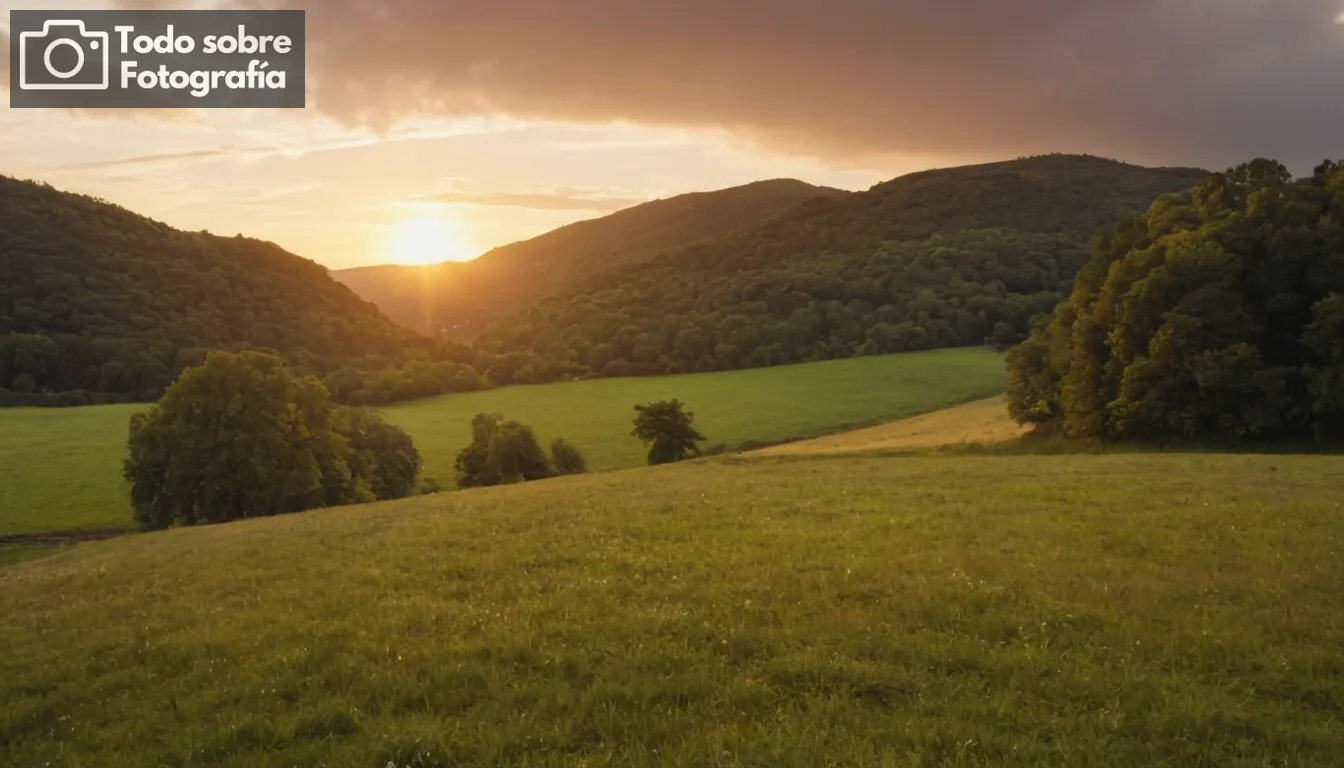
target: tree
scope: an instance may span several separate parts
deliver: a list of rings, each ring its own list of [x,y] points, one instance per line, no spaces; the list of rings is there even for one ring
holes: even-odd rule
[[[558,438],[551,444],[551,461],[558,474],[563,475],[582,474],[587,470],[586,460],[578,449],[564,440]]]
[[[481,413],[473,417],[471,424],[472,441],[457,454],[455,465],[459,487],[476,487],[497,485],[500,481],[498,473],[492,470],[488,463],[490,441],[494,431],[503,420],[503,416],[496,413]]]
[[[554,476],[557,472],[540,445],[532,428],[515,421],[506,421],[502,415],[495,413],[481,413],[472,418],[472,442],[460,451],[455,462],[460,487],[480,487],[536,480]]]
[[[210,523],[299,511],[313,507],[360,502],[405,495],[405,474],[418,472],[418,454],[403,433],[368,414],[349,414],[334,406],[317,378],[296,376],[277,356],[256,352],[231,353],[219,351],[210,354],[203,365],[185,370],[150,411],[132,416],[124,475],[131,485],[131,500],[137,522],[147,528]]]
[[[1310,178],[1293,181],[1282,164],[1258,160],[1215,175],[1189,192],[1161,197],[1145,216],[1126,219],[1094,242],[1091,258],[1078,273],[1071,294],[1046,324],[1008,354],[1008,396],[1013,418],[1073,437],[1146,440],[1339,437],[1344,431],[1344,350],[1339,341],[1344,331],[1344,166],[1326,163]]]
[[[660,401],[634,407],[637,413],[631,434],[650,447],[648,454],[648,464],[653,465],[676,462],[701,453],[698,443],[708,439],[694,428],[694,414],[684,410],[684,404],[677,399]]]
[[[417,480],[422,464],[422,458],[409,436],[403,430],[386,422],[374,412],[363,408],[343,409],[344,422],[340,429],[348,438],[353,455],[350,462],[353,474],[357,477],[366,478],[371,492],[380,500],[402,498],[412,493],[417,488]]]

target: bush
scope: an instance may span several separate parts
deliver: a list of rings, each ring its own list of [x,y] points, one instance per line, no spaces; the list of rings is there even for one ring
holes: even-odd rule
[[[586,472],[587,467],[585,458],[577,448],[563,440],[558,438],[551,444],[551,457],[554,468],[561,475],[581,474]]]

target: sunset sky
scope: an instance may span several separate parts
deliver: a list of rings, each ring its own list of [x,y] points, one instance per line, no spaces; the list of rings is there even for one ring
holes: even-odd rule
[[[458,258],[649,199],[781,176],[856,190],[912,170],[1054,151],[1092,153],[1140,163],[1220,168],[1259,155],[1276,157],[1301,174],[1326,157],[1344,158],[1344,0],[575,0],[389,0],[249,3],[251,7],[307,9],[310,91],[306,110],[217,110],[125,113],[0,110],[0,172],[102,197],[180,228],[261,237],[334,268],[380,263],[397,255],[408,222],[441,217],[444,258]],[[0,66],[8,67],[7,10],[53,4],[0,1]],[[90,8],[109,4],[62,2],[61,7]]]

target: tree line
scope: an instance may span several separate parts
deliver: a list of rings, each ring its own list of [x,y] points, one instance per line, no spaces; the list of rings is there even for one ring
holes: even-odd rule
[[[123,475],[128,482],[135,521],[145,530],[214,523],[297,512],[309,509],[402,498],[416,491],[431,493],[440,489],[435,480],[418,478],[423,462],[409,435],[369,409],[336,405],[319,379],[294,373],[279,357],[262,353],[217,351],[183,373],[152,408],[131,418]],[[584,473],[588,464],[578,448],[558,437],[544,453],[532,428],[494,413],[481,413],[470,422],[471,441],[456,457],[457,485],[464,488],[509,484]],[[649,464],[664,464],[702,455],[698,444],[705,440],[679,400],[637,405],[632,434],[650,447]]]
[[[811,254],[803,260],[767,249],[744,251],[738,258],[690,263],[669,259],[610,274],[581,293],[544,303],[495,326],[477,341],[478,347],[496,354],[496,369],[486,371],[487,379],[496,384],[552,380],[567,375],[627,376],[727,370],[987,343],[1006,346],[1023,339],[1033,320],[1047,314],[1064,295],[1076,270],[1087,256],[1085,248],[1063,237],[1001,230],[982,230],[934,236],[926,240],[884,243],[866,250]]]
[[[1295,180],[1281,163],[1260,159],[1217,174],[1190,191],[1160,197],[1143,216],[1128,217],[1094,243],[1089,261],[1079,272],[1069,297],[1008,356],[1010,411],[1017,421],[1072,437],[1108,440],[1338,439],[1344,436],[1344,163],[1323,162],[1310,177]]]
[[[953,346],[1015,344],[1067,294],[1078,267],[1086,260],[1088,238],[1121,214],[1143,212],[1157,195],[1187,189],[1208,175],[1199,169],[1146,169],[1100,158],[1057,155],[912,174],[851,195],[816,198],[766,222],[659,256],[644,264],[609,269],[500,322],[476,339],[476,349],[499,355],[494,371],[482,369],[491,383],[546,381],[566,376],[627,376],[735,369]]]

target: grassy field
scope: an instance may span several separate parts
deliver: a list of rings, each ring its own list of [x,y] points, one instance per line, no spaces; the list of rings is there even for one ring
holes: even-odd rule
[[[733,457],[116,539],[0,569],[0,764],[21,766],[588,765],[1337,766],[1344,751],[1344,551],[1344,461],[1338,457],[1163,455],[896,457]]]
[[[580,447],[595,471],[643,464],[644,448],[629,435],[634,404],[673,396],[687,402],[711,443],[739,444],[746,441],[772,441],[811,436],[924,412],[1002,391],[1004,384],[1002,356],[976,348],[834,361],[778,368],[654,378],[609,379],[505,389],[436,398],[387,408],[387,416],[409,432],[426,460],[423,475],[451,488],[454,456],[469,440],[469,419],[479,412],[496,411],[534,426],[545,443],[560,435]],[[129,416],[146,406],[106,406],[72,409],[0,409],[0,508],[0,533],[120,527],[131,525],[127,492],[120,475]]]
[[[0,534],[55,530],[128,527],[131,523],[129,499],[121,475],[130,416],[145,407],[127,404],[78,408],[0,408],[0,521]]]
[[[765,448],[754,453],[765,456],[793,456],[868,453],[873,454],[948,446],[969,445],[992,445],[1009,442],[1027,434],[1030,430],[1015,423],[1008,415],[1006,397],[998,396],[872,427]]]

